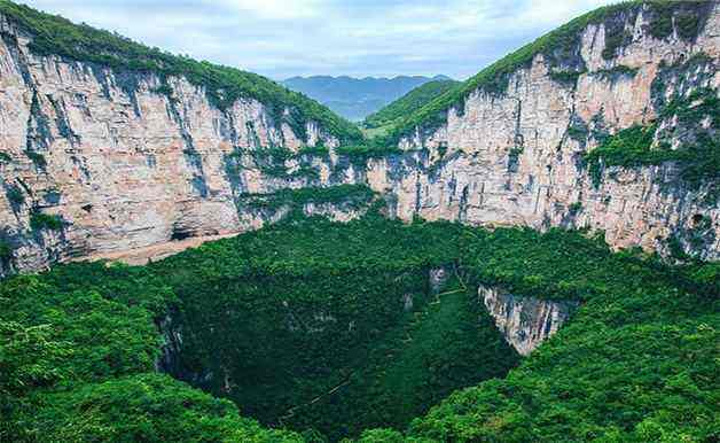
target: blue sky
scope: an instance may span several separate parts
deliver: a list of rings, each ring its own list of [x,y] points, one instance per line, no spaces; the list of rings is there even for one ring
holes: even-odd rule
[[[612,0],[265,0],[20,0],[33,7],[120,33],[149,45],[263,74],[277,80],[297,75],[319,75],[380,76],[445,74],[462,80],[500,57],[574,17]]]

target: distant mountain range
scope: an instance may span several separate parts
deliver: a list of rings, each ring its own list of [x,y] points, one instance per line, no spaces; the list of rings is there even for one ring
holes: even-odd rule
[[[293,77],[281,82],[285,86],[292,90],[300,92],[322,103],[344,117],[352,121],[361,121],[366,117],[406,94],[415,88],[433,80],[450,80],[445,76],[439,75],[434,77],[412,76],[400,76],[392,78],[378,78],[368,77],[359,79],[345,76],[336,77],[328,76]]]

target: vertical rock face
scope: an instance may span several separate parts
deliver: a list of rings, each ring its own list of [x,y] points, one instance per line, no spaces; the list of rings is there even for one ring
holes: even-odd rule
[[[195,86],[182,76],[161,78],[155,74],[115,70],[93,63],[85,63],[54,56],[36,56],[30,49],[32,38],[0,14],[0,185],[0,238],[14,247],[13,270],[40,269],[53,261],[138,248],[192,236],[224,234],[259,227],[270,217],[266,214],[248,210],[238,205],[238,195],[271,192],[279,188],[327,184],[330,179],[324,159],[313,159],[310,166],[320,172],[309,178],[298,173],[290,179],[265,173],[251,155],[253,151],[280,147],[293,153],[305,146],[335,147],[339,141],[316,122],[308,122],[301,139],[286,122],[279,124],[264,103],[254,99],[240,99],[223,111],[212,104],[203,87]],[[62,216],[63,230],[34,229],[30,223],[34,213]],[[327,212],[327,208],[307,208],[310,213],[315,209]],[[299,167],[289,160],[289,170]]]
[[[515,296],[496,288],[480,286],[478,290],[478,295],[493,318],[498,328],[503,334],[508,343],[512,345],[521,355],[527,356],[543,342],[557,332],[560,327],[566,322],[577,307],[579,303],[566,301],[562,302],[546,300],[530,297]]]
[[[604,167],[599,183],[594,183],[581,157],[596,148],[607,137],[633,125],[647,125],[656,120],[665,133],[672,133],[665,141],[676,148],[687,130],[677,124],[677,116],[659,117],[670,99],[690,96],[695,91],[709,90],[717,98],[720,80],[720,4],[716,2],[686,3],[688,8],[697,8],[702,27],[697,36],[689,38],[676,29],[660,39],[649,30],[655,19],[647,5],[632,13],[620,14],[604,23],[587,25],[571,55],[552,62],[543,54],[536,55],[528,66],[517,68],[501,91],[474,90],[462,103],[448,109],[444,125],[418,125],[412,134],[401,139],[398,147],[408,152],[404,159],[378,160],[369,165],[368,179],[373,188],[396,194],[398,217],[410,220],[415,214],[431,220],[446,219],[485,225],[523,225],[541,229],[551,226],[586,228],[605,231],[607,242],[617,247],[640,245],[647,249],[663,249],[667,239],[676,236],[685,249],[707,259],[720,259],[720,209],[717,202],[708,198],[719,186],[716,179],[693,185],[682,179],[676,163],[630,168]],[[608,55],[609,45],[606,34],[626,34],[625,44]],[[692,241],[697,220],[704,220],[703,242]]]

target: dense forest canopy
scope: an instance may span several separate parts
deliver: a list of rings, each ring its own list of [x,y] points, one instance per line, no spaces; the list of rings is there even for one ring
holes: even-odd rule
[[[415,223],[407,226],[372,214],[346,225],[319,219],[289,219],[276,226],[207,245],[146,267],[106,266],[100,263],[63,265],[44,275],[15,277],[0,284],[2,436],[12,441],[106,441],[152,441],[163,435],[164,441],[317,441],[363,435],[362,441],[595,441],[650,441],[647,436],[668,441],[707,441],[718,436],[720,312],[719,266],[692,262],[676,267],[636,251],[612,253],[600,239],[579,232],[554,230],[544,234],[517,228],[490,231],[448,223]],[[479,284],[498,286],[518,294],[582,301],[583,305],[569,326],[501,379],[518,361],[479,306],[474,288]],[[177,376],[210,392],[236,400],[243,414],[261,419],[266,425],[289,427],[295,431],[273,431],[237,414],[238,408],[155,371],[163,341],[158,324],[167,332],[168,312],[184,336]],[[427,287],[427,269],[445,265],[453,276],[439,295]],[[216,374],[235,360],[247,362],[226,374],[230,378],[193,378],[192,373]],[[226,379],[243,386],[245,376],[251,383],[238,391],[223,389]],[[401,294],[415,294],[415,307],[406,312]],[[454,389],[477,385],[441,400]],[[349,321],[355,325],[356,334],[346,332]]]
[[[437,80],[431,81],[415,88],[403,96],[374,113],[370,115],[363,121],[363,127],[374,129],[395,124],[406,116],[430,102],[459,84],[459,82],[447,79],[448,80]]]

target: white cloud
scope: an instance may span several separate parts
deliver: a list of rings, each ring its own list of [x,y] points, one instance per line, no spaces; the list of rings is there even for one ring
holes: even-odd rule
[[[32,0],[31,5],[81,21],[120,32],[147,44],[280,78],[296,75],[322,74],[363,76],[370,75],[394,76],[400,74],[444,74],[460,78],[472,75],[496,59],[577,15],[612,1],[606,0],[426,0],[420,2],[412,0]]]
[[[314,17],[320,14],[320,8],[323,4],[323,0],[203,0],[203,3],[211,5],[216,4],[221,4],[234,9],[241,13],[249,14],[260,19],[271,20],[287,20]]]
[[[547,25],[557,25],[585,12],[590,11],[600,6],[612,3],[610,0],[573,0],[569,1],[547,0],[534,0],[529,3],[529,7],[521,11],[517,18],[519,23],[538,26]]]

